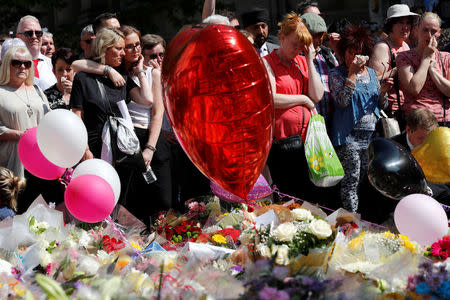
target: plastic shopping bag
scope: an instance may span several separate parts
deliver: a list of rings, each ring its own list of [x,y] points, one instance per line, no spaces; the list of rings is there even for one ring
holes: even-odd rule
[[[323,187],[328,187],[336,185],[344,176],[344,170],[328,136],[325,125],[324,118],[318,114],[314,114],[310,116],[305,144],[305,153],[308,166],[310,179],[316,186]]]

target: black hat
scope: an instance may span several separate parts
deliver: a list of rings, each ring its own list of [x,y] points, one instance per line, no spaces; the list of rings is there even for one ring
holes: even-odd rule
[[[269,14],[267,9],[255,8],[245,12],[241,15],[243,26],[243,28],[247,28],[249,26],[256,24],[260,22],[263,22],[267,24],[269,23]]]

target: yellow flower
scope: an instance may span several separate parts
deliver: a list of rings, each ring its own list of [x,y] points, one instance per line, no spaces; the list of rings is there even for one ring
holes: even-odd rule
[[[384,232],[383,237],[384,235],[384,238],[388,239],[393,240],[397,239],[397,236],[389,231],[385,231],[387,232]]]
[[[357,250],[361,249],[363,244],[363,240],[362,239],[365,234],[365,232],[363,232],[360,234],[355,238],[351,241],[349,242],[348,247],[348,248],[353,250]]]
[[[403,242],[403,246],[407,249],[412,252],[415,252],[415,244],[410,241],[409,237],[405,236],[399,234],[399,237],[402,242]]]
[[[143,250],[140,246],[140,245],[134,242],[131,242],[132,247],[141,251]]]
[[[314,154],[310,159],[311,164],[310,165],[311,168],[317,170],[317,171],[322,167],[324,166],[323,159],[323,157],[321,156],[318,157]]]
[[[218,234],[216,234],[212,236],[213,241],[217,243],[222,244],[227,242],[226,238],[222,235]]]

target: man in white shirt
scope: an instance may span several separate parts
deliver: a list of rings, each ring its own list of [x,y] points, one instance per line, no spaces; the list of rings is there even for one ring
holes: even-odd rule
[[[38,19],[28,14],[20,19],[17,29],[16,36],[24,41],[32,56],[34,67],[34,83],[44,90],[55,84],[57,80],[52,71],[52,66],[51,59],[40,53],[40,51],[42,44],[42,39],[43,33]]]

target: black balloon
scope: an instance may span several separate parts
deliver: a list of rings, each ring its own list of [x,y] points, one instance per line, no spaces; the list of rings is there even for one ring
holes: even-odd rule
[[[388,197],[396,200],[400,200],[404,197],[410,194],[417,193],[427,194],[427,185],[425,176],[420,166],[410,152],[401,145],[392,140],[383,138],[376,138],[370,143],[369,148],[368,178],[370,182],[379,192]]]

